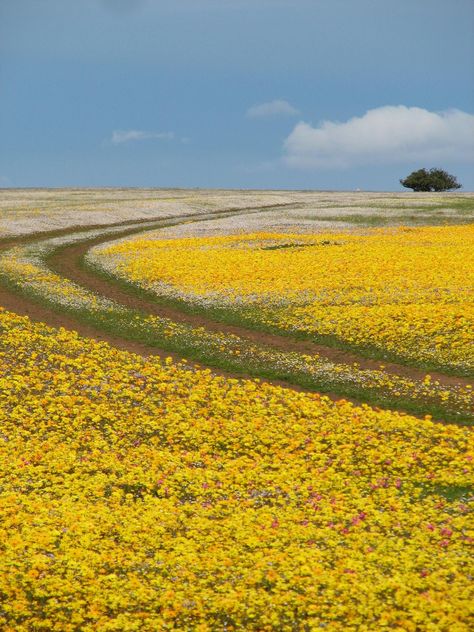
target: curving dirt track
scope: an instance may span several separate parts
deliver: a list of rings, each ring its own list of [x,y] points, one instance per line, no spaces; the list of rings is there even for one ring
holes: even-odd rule
[[[340,349],[304,340],[293,339],[286,336],[263,332],[240,326],[227,324],[201,315],[186,313],[180,310],[130,293],[120,285],[104,279],[82,266],[82,259],[91,247],[111,240],[110,235],[97,237],[59,249],[48,258],[48,265],[55,272],[94,292],[129,308],[141,310],[145,313],[167,318],[177,322],[186,323],[196,327],[203,327],[208,330],[233,334],[252,342],[288,352],[294,351],[310,355],[318,355],[336,363],[352,364],[356,363],[363,369],[379,369],[382,361],[368,358]],[[409,378],[423,379],[427,372],[419,369],[398,363],[383,361],[384,371]],[[430,371],[431,378],[447,385],[469,384],[470,380],[460,377],[447,375],[439,372]],[[127,235],[129,231],[125,230],[111,238],[116,239]]]
[[[30,317],[33,322],[44,323],[55,328],[63,328],[78,332],[82,336],[101,342],[106,342],[115,348],[146,357],[154,356],[162,358],[170,357],[179,363],[183,356],[161,348],[122,338],[103,331],[72,316],[48,307],[28,297],[18,294],[0,282],[0,307],[19,315]],[[156,229],[156,224],[168,219],[173,220],[177,218],[167,218],[159,217],[154,219],[132,220],[105,225],[97,224],[82,226],[73,226],[67,229],[60,229],[0,239],[0,252],[20,245],[79,232],[123,226],[125,231],[115,235],[119,236],[130,233],[130,225],[143,224],[145,228],[150,225]],[[260,378],[260,382],[267,383],[300,392],[306,391],[303,387],[281,380]],[[255,379],[254,376],[243,373],[233,373],[212,367],[213,374],[229,378],[242,379]],[[325,392],[324,395],[334,401],[350,401],[356,404],[362,404],[363,402],[331,392]],[[216,214],[239,212],[250,209],[229,209],[216,211]],[[198,368],[208,368],[200,364],[187,361],[188,365]],[[103,240],[111,239],[110,235]],[[77,273],[82,271],[78,266]]]
[[[105,231],[109,228],[123,226],[124,230],[115,233],[96,237],[57,249],[48,257],[48,264],[53,271],[96,293],[127,307],[210,330],[233,334],[255,343],[284,351],[291,351],[320,356],[336,363],[352,364],[357,363],[361,368],[379,369],[381,362],[363,357],[353,353],[327,346],[254,330],[213,320],[201,315],[190,314],[129,293],[120,285],[110,282],[82,267],[82,258],[92,246],[136,232],[130,225],[143,224],[143,230],[156,228],[156,224],[168,218],[159,217],[152,220],[130,221],[98,226],[75,227],[0,240],[0,250],[43,239],[100,228]],[[115,347],[144,356],[170,356],[177,360],[182,357],[162,349],[108,334],[93,326],[82,322],[71,316],[51,309],[0,285],[0,305],[15,313],[28,316],[34,321],[44,322],[54,327],[63,327],[74,330],[87,337],[107,342]],[[423,379],[427,372],[406,365],[384,361],[384,371],[412,379]],[[430,371],[431,378],[447,385],[465,385],[471,382],[467,379]],[[262,379],[266,382],[300,391],[305,389],[283,381]],[[211,368],[215,374],[236,378],[252,377],[239,373],[231,373]],[[324,393],[335,400],[350,399],[333,393]],[[227,209],[226,213],[241,212],[244,209]],[[183,221],[187,221],[190,216],[183,216]],[[216,215],[224,211],[216,211]]]

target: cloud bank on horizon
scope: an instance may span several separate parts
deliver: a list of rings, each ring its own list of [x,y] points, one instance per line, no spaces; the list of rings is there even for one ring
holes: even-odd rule
[[[371,165],[423,161],[452,161],[461,163],[474,161],[474,115],[457,109],[452,109],[440,112],[433,112],[419,107],[395,106],[389,105],[368,110],[363,116],[352,118],[344,122],[323,121],[316,127],[302,121],[297,124],[284,142],[284,163],[292,167],[301,169],[324,168],[335,169]]]

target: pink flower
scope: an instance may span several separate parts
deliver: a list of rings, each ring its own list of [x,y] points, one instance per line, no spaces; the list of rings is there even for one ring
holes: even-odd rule
[[[441,535],[450,537],[452,534],[453,533],[452,530],[446,527],[442,529],[441,530]]]

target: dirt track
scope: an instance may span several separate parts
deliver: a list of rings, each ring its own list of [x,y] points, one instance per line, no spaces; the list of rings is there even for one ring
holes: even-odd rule
[[[208,330],[233,334],[257,344],[271,347],[286,352],[298,352],[310,355],[318,355],[336,363],[352,364],[357,363],[364,369],[379,369],[382,362],[387,372],[414,379],[422,379],[427,375],[425,371],[397,363],[370,359],[347,351],[328,346],[254,330],[240,326],[223,323],[200,315],[185,313],[177,309],[128,293],[123,287],[103,279],[86,269],[81,264],[83,257],[92,246],[109,241],[111,236],[101,236],[60,249],[48,258],[48,265],[59,275],[67,278],[99,295],[104,296],[124,306],[158,316],[168,318],[176,322],[186,323],[196,327],[203,327]],[[470,384],[469,380],[436,372],[430,371],[431,378],[447,385]],[[113,239],[126,236],[128,231],[114,235]]]
[[[124,306],[198,327],[204,327],[209,330],[233,334],[257,344],[271,347],[283,351],[291,351],[309,354],[317,354],[333,362],[348,364],[358,363],[361,368],[379,369],[381,361],[369,359],[346,351],[308,341],[297,340],[284,336],[261,332],[212,320],[201,315],[187,314],[175,308],[163,306],[156,302],[130,294],[121,286],[107,281],[82,267],[81,262],[84,255],[91,246],[131,234],[130,224],[143,224],[143,230],[163,220],[163,217],[139,222],[131,221],[103,226],[92,226],[53,231],[3,240],[0,244],[0,249],[6,249],[24,243],[46,238],[99,228],[105,230],[109,228],[123,225],[124,230],[110,235],[104,235],[83,241],[57,250],[48,258],[48,264],[55,272],[96,293],[111,299]],[[0,285],[0,305],[15,313],[29,316],[33,320],[43,322],[54,327],[64,327],[78,332],[82,335],[101,341],[105,341],[118,348],[136,353],[145,357],[152,355],[163,357],[170,356],[178,360],[182,357],[162,349],[108,334],[93,326],[83,323],[72,317],[39,304],[32,300],[19,295],[7,288]],[[383,361],[384,371],[412,379],[423,379],[427,372],[397,363]],[[447,385],[464,385],[471,382],[467,379],[447,375],[437,372],[429,372],[433,379]],[[262,380],[297,390],[304,389],[278,380]],[[213,369],[214,373],[238,378],[251,377],[240,374],[233,374]],[[331,399],[342,399],[340,395],[329,393]]]

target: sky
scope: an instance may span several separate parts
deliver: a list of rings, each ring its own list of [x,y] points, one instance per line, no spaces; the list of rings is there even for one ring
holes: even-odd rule
[[[474,2],[468,0],[170,0],[0,0],[0,187],[113,186],[349,190],[402,190],[399,180],[420,167],[440,167],[457,176],[465,191],[474,191]]]

